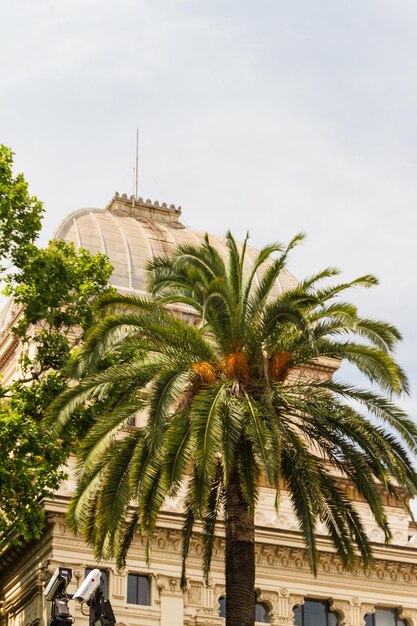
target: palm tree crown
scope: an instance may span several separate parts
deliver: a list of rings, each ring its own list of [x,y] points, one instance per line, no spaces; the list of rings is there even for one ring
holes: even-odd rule
[[[228,624],[253,624],[253,611],[230,619],[238,602],[232,595],[254,593],[254,513],[261,483],[276,490],[276,507],[280,503],[280,489],[288,491],[306,546],[314,573],[318,558],[315,530],[318,521],[323,522],[345,568],[352,568],[359,555],[366,565],[373,556],[365,528],[343,485],[354,484],[388,541],[391,536],[380,490],[399,496],[415,493],[417,481],[411,458],[417,442],[417,427],[389,398],[407,391],[407,379],[393,358],[393,349],[401,336],[391,324],[360,317],[356,307],[340,298],[348,287],[376,285],[374,276],[364,276],[348,283],[328,284],[338,272],[331,267],[299,283],[296,288],[272,298],[271,291],[286,262],[288,253],[303,237],[296,236],[286,248],[276,243],[261,250],[253,266],[245,272],[246,240],[240,247],[228,232],[226,262],[206,237],[203,246],[180,246],[172,257],[156,258],[149,263],[149,288],[154,298],[127,296],[106,297],[100,303],[100,319],[74,363],[74,375],[80,381],[57,400],[50,411],[57,432],[86,401],[104,400],[104,407],[80,447],[80,480],[68,514],[74,529],[80,530],[99,557],[114,556],[121,567],[136,530],[149,540],[165,497],[175,495],[186,481],[187,493],[183,532],[183,556],[185,561],[195,519],[204,521],[204,572],[209,573],[215,525],[219,514],[226,520],[226,579]],[[368,390],[333,379],[307,378],[303,373],[305,366],[316,367],[329,358],[351,362],[368,380]],[[146,409],[147,426],[120,434],[133,413]],[[252,571],[244,591],[237,570],[246,562]],[[182,311],[194,316],[192,324],[178,313]]]

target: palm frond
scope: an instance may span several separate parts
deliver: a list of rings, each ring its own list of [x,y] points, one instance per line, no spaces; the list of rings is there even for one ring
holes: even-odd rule
[[[244,500],[249,510],[250,514],[254,515],[255,507],[258,501],[259,493],[260,468],[256,462],[252,443],[247,438],[242,437],[241,447],[238,458],[238,463],[240,479],[240,486]]]
[[[189,465],[193,447],[193,442],[191,438],[191,426],[188,411],[183,410],[177,413],[171,420],[167,431],[164,445],[163,466],[166,477],[166,481],[169,486],[169,495],[175,495],[185,476],[187,468]]]
[[[191,430],[195,443],[195,460],[196,466],[205,478],[210,481],[215,466],[216,453],[221,451],[222,429],[222,415],[226,398],[226,383],[221,383],[210,387],[204,388],[194,397],[190,412]]]
[[[236,457],[239,452],[239,448],[242,436],[243,424],[241,417],[241,404],[237,399],[232,396],[225,402],[222,414],[222,453],[221,458],[223,470],[223,484],[227,487],[235,462]]]
[[[203,571],[206,583],[207,585],[210,571],[215,535],[216,523],[224,498],[222,475],[222,466],[218,462],[210,488],[205,511],[203,522],[204,531],[203,540],[204,547],[203,552]]]
[[[286,247],[279,243],[264,247],[254,260],[247,253],[247,236],[241,246],[228,232],[224,244],[205,236],[202,245],[180,245],[171,255],[154,258],[148,264],[149,289],[154,297],[107,294],[97,303],[97,320],[73,362],[72,373],[79,380],[52,404],[47,421],[55,437],[84,406],[92,405],[93,423],[78,452],[78,485],[69,509],[69,524],[86,539],[98,558],[115,555],[117,566],[125,566],[127,550],[136,532],[142,533],[149,559],[152,534],[165,497],[177,495],[184,485],[187,490],[183,530],[181,587],[186,587],[185,565],[195,520],[203,520],[204,533],[203,571],[209,573],[217,518],[225,512],[232,493],[253,520],[262,478],[275,488],[278,507],[281,485],[289,496],[307,549],[312,571],[316,574],[318,557],[316,525],[322,521],[344,567],[351,570],[358,558],[369,564],[373,549],[354,503],[349,498],[344,485],[353,484],[388,541],[391,534],[380,491],[403,498],[404,510],[408,510],[407,498],[417,492],[417,477],[413,456],[417,448],[417,426],[392,400],[392,396],[408,392],[408,380],[392,354],[401,336],[393,325],[360,316],[358,307],[343,299],[346,291],[354,287],[370,287],[378,283],[373,275],[364,275],[352,281],[330,283],[339,272],[331,266],[312,275],[285,292],[276,286],[285,274],[288,254],[304,237],[298,234]],[[350,363],[368,380],[370,391],[332,379],[306,378],[304,372],[319,367],[329,357]],[[145,427],[128,433],[123,430],[129,417],[140,409],[149,416]],[[183,312],[195,315],[195,325],[181,318]],[[237,363],[243,363],[244,374],[239,373]]]
[[[187,587],[187,580],[185,566],[190,548],[190,544],[195,520],[194,511],[191,502],[187,499],[185,503],[184,520],[182,527],[182,535],[181,552],[182,556],[181,573],[180,585],[183,592]]]

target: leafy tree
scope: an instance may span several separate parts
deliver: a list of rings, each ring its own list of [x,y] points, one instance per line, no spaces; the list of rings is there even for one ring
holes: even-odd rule
[[[186,480],[187,489],[182,552],[185,563],[195,519],[202,519],[204,528],[203,571],[209,573],[216,520],[223,516],[226,528],[226,578],[227,626],[253,626],[255,575],[254,544],[254,513],[262,480],[277,491],[276,504],[279,508],[281,488],[289,493],[313,570],[316,574],[318,552],[315,531],[318,521],[324,523],[344,568],[353,568],[359,557],[367,565],[372,559],[372,548],[362,521],[343,484],[354,484],[389,542],[391,534],[380,491],[403,497],[416,492],[417,478],[411,456],[417,445],[417,426],[388,398],[407,391],[407,379],[391,354],[400,337],[393,325],[361,317],[355,306],[339,298],[349,287],[376,285],[375,277],[364,276],[347,283],[327,284],[338,272],[329,268],[301,282],[297,288],[273,298],[271,290],[285,266],[288,253],[302,237],[296,237],[285,250],[279,243],[263,248],[252,266],[245,266],[246,241],[241,247],[227,234],[228,256],[226,263],[207,237],[203,246],[180,246],[172,258],[157,258],[150,263],[150,289],[155,299],[127,296],[105,297],[101,303],[101,319],[91,330],[72,370],[80,383],[64,392],[54,403],[49,414],[57,433],[62,432],[80,406],[108,397],[113,405],[98,414],[79,450],[81,477],[68,514],[72,527],[81,532],[100,558],[115,556],[119,566],[124,566],[126,553],[136,530],[149,542],[165,497],[175,495]],[[365,390],[337,379],[305,378],[303,367],[314,368],[323,357],[349,361],[366,377],[370,388]],[[130,416],[138,410],[148,411],[147,426],[121,434]],[[128,362],[105,364],[109,354],[124,347],[135,350]],[[195,313],[196,326],[176,315],[168,306],[186,306]]]
[[[13,152],[7,147],[0,144],[0,271],[4,271],[9,266],[21,267],[29,254],[33,251],[34,243],[40,231],[43,212],[42,203],[35,197],[29,194],[27,183],[24,178],[23,174],[13,175]]]
[[[0,542],[18,542],[38,537],[43,529],[43,514],[38,500],[57,488],[65,473],[62,467],[87,425],[90,411],[83,411],[78,420],[58,440],[52,439],[43,422],[46,407],[67,386],[69,379],[64,370],[72,350],[80,344],[85,330],[92,322],[92,298],[106,291],[112,268],[103,255],[94,256],[85,250],[75,251],[73,244],[54,240],[45,249],[38,249],[33,243],[40,227],[41,203],[29,195],[26,182],[20,173],[15,179],[11,172],[12,152],[0,145],[0,257],[7,258],[11,266],[4,277],[6,294],[13,299],[18,321],[12,331],[21,343],[22,350],[15,379],[8,385],[0,384]]]

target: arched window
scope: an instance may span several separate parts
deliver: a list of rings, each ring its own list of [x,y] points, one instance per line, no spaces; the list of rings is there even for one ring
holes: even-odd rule
[[[294,612],[294,622],[296,626],[338,626],[338,622],[339,622],[337,614],[330,611],[328,601],[323,601],[311,599],[305,599],[304,604],[300,606],[295,607]]]
[[[225,618],[226,616],[226,600],[225,596],[222,596],[218,598],[219,610],[218,612],[219,616]]]
[[[256,602],[255,607],[255,622],[264,623],[270,623],[271,619],[270,618],[269,612],[269,608],[265,603],[261,602]]]
[[[377,608],[373,614],[369,614],[365,616],[365,622],[366,626],[406,626],[406,621],[399,619],[399,613],[398,609],[392,608]]]

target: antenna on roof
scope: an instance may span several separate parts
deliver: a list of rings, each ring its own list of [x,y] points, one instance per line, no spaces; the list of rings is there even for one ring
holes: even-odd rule
[[[138,127],[137,125],[136,134],[136,154],[135,167],[133,167],[133,191],[132,202],[132,206],[133,208],[135,203],[138,199],[138,158],[139,136],[139,132]]]

